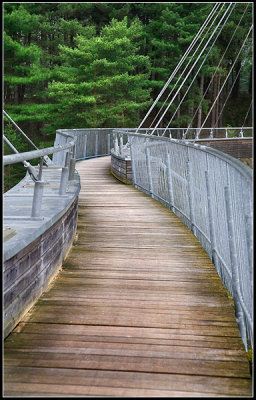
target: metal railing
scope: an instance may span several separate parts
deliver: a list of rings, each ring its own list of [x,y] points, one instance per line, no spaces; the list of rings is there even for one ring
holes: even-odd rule
[[[19,162],[25,162],[24,166],[28,165],[33,168],[28,168],[28,172],[31,176],[34,182],[34,189],[31,214],[30,219],[39,219],[42,217],[41,212],[42,203],[44,187],[47,183],[43,177],[43,163],[45,160],[45,156],[52,154],[61,154],[61,158],[65,160],[62,169],[58,195],[61,196],[65,195],[68,182],[74,178],[75,166],[75,157],[74,155],[75,151],[76,137],[71,134],[65,134],[65,143],[44,149],[10,155],[5,155],[3,158],[3,165],[15,164]],[[31,166],[26,160],[31,160],[36,158],[40,158],[40,164],[37,172],[35,168]]]
[[[61,129],[56,131],[56,137],[54,145],[57,146],[66,144],[67,141],[66,134],[72,134],[76,139],[76,143],[74,152],[76,160],[80,160],[107,155],[111,155],[111,149],[115,148],[115,153],[121,156],[129,158],[129,145],[127,132],[135,132],[137,128],[124,128],[120,129],[114,128],[85,128],[83,129]],[[215,139],[222,138],[235,138],[242,139],[252,137],[252,128],[244,128],[215,128]],[[166,137],[170,137],[184,140],[183,135],[187,128],[177,128],[179,129],[170,128]],[[60,153],[53,155],[53,161],[55,164],[62,165],[65,163],[65,157]],[[201,131],[199,139],[211,139],[210,129],[206,128]],[[196,136],[196,130],[191,128],[188,136],[186,140],[195,140]],[[138,132],[145,134],[149,133],[154,129],[142,128]],[[164,129],[157,129],[153,134],[157,136],[162,136]],[[239,134],[243,129],[243,136]]]
[[[134,186],[166,205],[191,229],[211,258],[221,279],[234,298],[237,319],[243,341],[247,350],[247,338],[252,345],[253,327],[252,312],[252,170],[233,158],[217,150],[188,141],[146,134],[142,128],[143,134],[134,133],[137,129],[109,129],[71,129],[57,131],[54,147],[41,150],[12,155],[4,156],[4,165],[53,154],[53,163],[62,167],[62,171],[59,189],[59,196],[65,194],[67,183],[73,177],[76,160],[109,155],[113,146],[115,152],[125,157],[131,155]],[[37,206],[30,217],[40,217],[40,199],[42,195],[42,188],[37,191],[41,193],[36,193],[36,186],[42,186],[41,173],[42,164],[39,169],[39,185],[35,185],[34,195]]]
[[[252,261],[252,170],[248,167],[232,157],[214,149],[186,141],[129,132],[126,129],[130,148],[134,186],[170,208],[193,232],[207,252],[212,260],[218,273],[227,289],[233,296],[238,324],[245,347],[247,350],[247,338],[252,345],[253,326],[252,317],[253,282]],[[120,136],[124,134],[123,130],[119,130]]]
[[[86,129],[65,129],[57,130],[54,145],[57,146],[66,144],[69,133],[76,139],[76,143],[74,151],[75,159],[79,160],[101,156],[110,155],[111,149],[113,145],[114,136],[113,135],[113,128],[90,128]],[[62,153],[55,154],[53,156],[53,162],[59,165],[63,165],[65,161]]]
[[[151,128],[141,128],[137,130],[136,128],[131,128],[115,129],[112,131],[120,134],[120,132],[131,132],[152,135],[157,136],[161,136],[175,139],[184,140],[212,139],[225,138],[244,138],[253,136],[253,127],[223,127],[221,128],[159,128],[155,129]]]

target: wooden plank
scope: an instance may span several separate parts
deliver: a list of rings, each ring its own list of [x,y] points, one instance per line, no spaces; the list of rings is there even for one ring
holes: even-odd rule
[[[19,368],[22,366],[56,368],[69,368],[88,369],[111,370],[122,371],[145,372],[192,375],[217,376],[249,379],[248,366],[246,362],[234,361],[222,361],[216,360],[206,361],[199,359],[179,359],[173,358],[171,359],[159,357],[128,356],[119,354],[115,355],[101,354],[79,354],[79,352],[69,353],[45,351],[32,351],[30,349],[26,351],[6,350],[6,356],[5,365],[11,365]]]
[[[86,386],[90,385],[92,379],[94,379],[94,386],[97,387],[127,388],[129,386],[135,389],[150,389],[156,390],[160,387],[164,390],[168,390],[175,391],[195,393],[216,393],[216,389],[219,394],[231,394],[235,395],[243,390],[244,395],[249,394],[243,379],[241,379],[236,382],[231,378],[223,378],[217,377],[211,378],[204,376],[192,377],[189,375],[180,375],[145,373],[136,374],[131,372],[115,371],[90,370],[46,368],[35,368],[27,367],[16,371],[13,367],[7,367],[9,374],[8,382],[24,383],[24,378],[28,377],[27,383],[61,384],[69,385],[74,384]]]
[[[8,396],[48,396],[177,397],[212,397],[247,396],[251,394],[251,379],[248,363],[235,318],[233,306],[209,257],[188,228],[168,209],[132,187],[121,184],[109,172],[109,156],[77,163],[82,185],[79,202],[77,234],[75,242],[58,276],[46,292],[5,341],[5,362],[4,393]]]

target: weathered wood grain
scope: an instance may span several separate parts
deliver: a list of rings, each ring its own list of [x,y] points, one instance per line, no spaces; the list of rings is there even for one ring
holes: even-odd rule
[[[60,273],[48,290],[5,341],[5,356],[4,395],[9,396],[75,397],[84,396],[141,397],[223,397],[251,395],[251,379],[248,363],[235,318],[233,306],[210,259],[195,237],[177,217],[163,206],[132,187],[119,183],[109,172],[110,157],[77,162],[77,168],[81,176],[81,189],[79,203],[77,237],[72,249]]]

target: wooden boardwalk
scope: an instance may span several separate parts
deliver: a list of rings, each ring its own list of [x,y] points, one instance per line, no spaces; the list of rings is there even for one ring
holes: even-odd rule
[[[235,320],[233,308],[211,261],[189,229],[172,213],[156,201],[132,187],[120,183],[109,174],[110,158],[106,157],[77,163],[76,167],[81,176],[81,188],[79,204],[78,233],[75,243],[59,274],[47,291],[5,341],[4,365],[4,396],[66,396],[159,397],[210,397],[251,396],[251,379],[248,362]]]

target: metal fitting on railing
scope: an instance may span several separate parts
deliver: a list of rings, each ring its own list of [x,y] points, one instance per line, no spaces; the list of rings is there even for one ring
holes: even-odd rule
[[[75,166],[76,160],[74,157],[74,153],[72,151],[70,160],[69,165],[69,175],[68,179],[69,181],[74,179]]]
[[[42,216],[41,214],[41,210],[43,197],[44,186],[45,182],[42,178],[42,168],[44,159],[41,156],[40,162],[38,178],[34,185],[34,193],[33,197],[32,206],[31,217],[34,218],[38,218]]]
[[[120,138],[119,143],[120,141],[119,148],[119,153],[122,157],[123,153],[123,136],[124,135],[120,134]]]
[[[117,134],[115,134],[114,143],[114,150],[117,155],[119,151],[118,139]]]
[[[59,195],[65,195],[66,191],[66,189],[68,181],[69,169],[68,164],[69,166],[69,160],[70,154],[68,151],[66,154],[65,161],[65,165],[66,166],[62,167],[61,179],[60,182]]]

